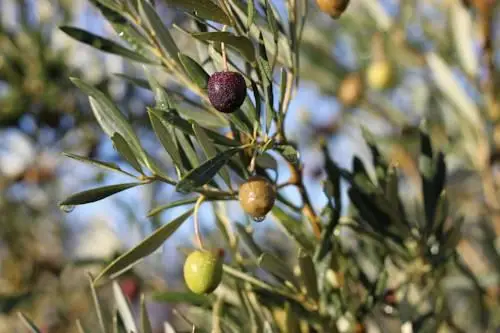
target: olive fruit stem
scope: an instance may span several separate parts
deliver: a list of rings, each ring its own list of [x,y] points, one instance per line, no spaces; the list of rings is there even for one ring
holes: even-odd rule
[[[196,202],[194,208],[194,220],[195,238],[197,245],[200,249],[204,249],[201,237],[200,227],[199,222],[198,215],[198,211],[201,205],[205,199],[205,196],[201,195]]]

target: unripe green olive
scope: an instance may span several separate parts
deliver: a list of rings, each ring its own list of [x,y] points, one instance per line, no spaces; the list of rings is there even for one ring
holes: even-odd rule
[[[213,292],[221,282],[223,269],[223,263],[224,251],[221,249],[216,250],[218,251],[213,252],[201,250],[197,250],[191,253],[187,258],[184,264],[183,272],[185,281],[187,286],[193,293],[200,294],[207,294]]]
[[[268,212],[273,208],[276,197],[276,190],[273,184],[265,178],[260,176],[252,176],[244,183],[239,187],[239,200],[243,210],[255,220],[258,221],[262,221]]]
[[[349,0],[316,0],[317,4],[320,9],[320,10],[329,15],[333,18],[336,19],[340,17],[346,9],[349,3]]]
[[[392,66],[389,61],[377,61],[371,64],[368,68],[366,74],[366,80],[370,88],[377,90],[381,90],[386,89],[392,84],[394,77],[394,71]]]

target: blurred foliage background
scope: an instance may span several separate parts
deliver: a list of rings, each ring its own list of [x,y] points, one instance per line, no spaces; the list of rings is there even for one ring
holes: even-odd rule
[[[353,0],[342,19],[335,21],[322,13],[312,4],[301,47],[301,86],[293,101],[287,125],[288,135],[298,142],[305,162],[305,183],[312,197],[320,190],[322,155],[316,143],[319,136],[326,137],[337,162],[348,169],[354,154],[365,160],[370,158],[359,129],[361,124],[373,131],[387,158],[400,167],[404,175],[404,195],[414,199],[418,185],[418,134],[413,129],[425,117],[428,121],[433,144],[447,154],[448,173],[447,187],[450,203],[465,219],[459,250],[466,271],[486,294],[489,314],[500,328],[500,242],[500,69],[500,5],[495,0],[405,0],[399,1]],[[160,154],[143,107],[151,102],[152,96],[122,76],[140,76],[141,67],[73,41],[57,28],[68,23],[112,39],[112,29],[87,0],[0,0],[0,332],[24,332],[16,314],[17,310],[28,313],[44,332],[77,332],[75,323],[78,318],[88,327],[95,325],[86,271],[97,272],[107,262],[141,239],[176,211],[146,219],[148,209],[181,195],[166,192],[159,184],[135,191],[71,212],[60,211],[57,203],[69,193],[114,180],[111,176],[63,158],[62,151],[119,163],[118,157],[102,134],[92,116],[87,99],[69,80],[70,75],[80,77],[108,92],[125,111],[144,144]],[[174,241],[121,279],[122,289],[136,307],[139,293],[170,288],[183,288],[180,272],[181,260],[176,247],[190,245],[190,232],[181,232]],[[449,305],[456,324],[449,332],[481,332],[477,318],[485,315],[469,281],[458,276],[449,281],[456,301]],[[293,251],[282,231],[267,221],[257,226],[258,243],[285,256]],[[374,58],[388,59],[394,75],[390,88],[379,90],[368,83],[367,71]],[[159,301],[149,305],[156,332],[163,332],[163,321],[172,318],[170,307]],[[159,0],[157,6],[165,23],[183,26],[187,19]],[[197,118],[197,101],[184,98],[182,87],[169,82],[170,93]],[[205,218],[204,229],[214,244],[222,243],[213,229],[213,218]],[[195,46],[181,32],[174,37],[184,53]],[[108,312],[113,311],[112,289],[101,294]],[[203,123],[217,125],[217,120],[207,116]],[[291,190],[289,197],[293,201],[298,195]],[[276,1],[277,9],[283,8],[282,1]],[[319,201],[312,204],[317,208],[325,204]],[[287,178],[286,169],[279,176]]]

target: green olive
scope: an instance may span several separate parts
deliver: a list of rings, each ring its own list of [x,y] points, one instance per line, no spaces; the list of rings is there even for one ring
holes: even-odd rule
[[[207,294],[212,292],[217,288],[221,281],[222,278],[224,250],[220,249],[214,252],[198,250],[191,253],[187,258],[184,264],[183,272],[185,281],[187,286],[193,293],[200,294]]]
[[[273,208],[276,197],[276,190],[273,184],[263,177],[259,176],[253,176],[240,186],[239,193],[239,200],[243,210],[255,220],[258,221],[262,221],[268,212]]]

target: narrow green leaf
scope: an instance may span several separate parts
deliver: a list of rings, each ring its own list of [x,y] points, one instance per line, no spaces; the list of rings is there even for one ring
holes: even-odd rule
[[[171,101],[167,93],[163,87],[159,83],[148,68],[144,65],[144,71],[146,75],[149,85],[149,87],[153,92],[155,100],[156,105],[155,107],[159,109],[164,110],[172,109],[174,106]],[[148,88],[147,82],[143,82],[139,84]]]
[[[278,25],[276,19],[274,12],[269,1],[270,0],[265,0],[265,8],[266,16],[269,28],[272,33],[275,43],[277,43],[279,35]]]
[[[256,13],[254,0],[248,0],[247,3],[247,29],[249,29],[252,25],[254,23],[255,13]]]
[[[307,294],[309,297],[315,301],[319,301],[319,296],[317,276],[316,270],[313,261],[311,257],[301,249],[299,251],[298,260],[301,272],[301,278]]]
[[[41,330],[33,323],[31,319],[22,313],[18,311],[18,315],[20,319],[25,326],[30,332],[35,333],[41,333]]]
[[[213,158],[208,160],[203,163],[197,168],[190,171],[176,186],[176,190],[180,192],[188,192],[197,187],[199,187],[209,182],[215,175],[228,161],[234,154],[241,150],[240,148],[232,148],[220,153]]]
[[[152,333],[153,331],[149,317],[147,310],[144,294],[141,297],[141,309],[140,313],[141,331],[143,333]]]
[[[170,127],[171,125],[166,122],[148,109],[148,112],[152,126],[154,132],[167,153],[171,158],[173,162],[176,167],[182,169],[183,166],[180,154],[176,144],[176,138],[172,134]]]
[[[237,129],[244,133],[248,134],[252,134],[251,127],[252,129],[252,124],[250,123],[246,117],[245,113],[240,109],[239,109],[229,115],[229,120],[230,118],[231,123],[235,125]]]
[[[139,62],[151,64],[155,62],[110,40],[93,34],[89,32],[75,27],[64,26],[59,29],[71,37],[83,43],[91,46],[99,50],[104,52],[113,54],[133,60]]]
[[[65,156],[78,161],[102,168],[107,170],[121,173],[125,175],[135,177],[135,176],[121,169],[118,165],[114,163],[104,162],[96,160],[91,159],[86,157],[77,155],[70,153],[63,153],[65,152],[61,153]]]
[[[141,174],[143,174],[142,168],[132,150],[127,142],[119,133],[115,133],[111,138],[114,147],[121,156],[137,171]]]
[[[242,281],[247,282],[251,285],[268,291],[274,293],[287,297],[294,299],[294,295],[291,294],[286,291],[279,288],[271,285],[265,282],[239,270],[231,267],[227,265],[223,265],[223,269],[226,274],[232,277]]]
[[[231,20],[227,16],[224,11],[211,0],[165,0],[166,3],[175,6],[179,7],[190,12],[194,11],[195,15],[203,19],[217,22],[226,25],[232,25]]]
[[[289,145],[278,145],[273,148],[273,149],[281,153],[281,154],[286,160],[295,165],[296,165],[301,162],[300,161],[300,155],[299,153],[293,146]]]
[[[134,132],[132,126],[127,121],[124,116],[116,106],[111,101],[106,95],[97,89],[81,80],[75,78],[71,78],[72,82],[79,88],[90,96],[89,101],[95,117],[103,130],[111,139],[115,133],[119,133],[127,142],[136,156],[140,156],[140,161],[149,167],[149,161],[147,155],[141,146],[139,139]]]
[[[197,154],[194,148],[191,140],[189,136],[176,129],[176,136],[180,147],[182,147],[181,155],[183,158],[183,162],[185,170],[190,170],[199,166],[200,162]]]
[[[175,219],[171,222],[159,228],[135,247],[119,257],[109,265],[95,278],[94,283],[95,284],[105,276],[114,275],[129,268],[140,260],[156,251],[161,246],[183,223],[186,219],[192,215],[194,209],[191,209],[186,212]]]
[[[202,89],[206,89],[208,84],[209,75],[194,59],[180,52],[178,56],[184,68],[191,79],[196,85]]]
[[[207,135],[205,130],[193,121],[192,125],[195,134],[197,138],[205,153],[206,159],[212,159],[217,155],[217,151],[211,140]],[[221,177],[229,188],[231,188],[231,184],[229,172],[225,166],[218,171]]]
[[[314,247],[310,239],[306,236],[306,232],[303,226],[302,222],[295,219],[279,207],[275,205],[272,210],[272,213],[276,220],[283,227],[287,234],[291,237],[308,253],[312,253]]]
[[[293,311],[293,308],[289,301],[285,305],[285,313],[286,315],[285,319],[286,331],[288,333],[301,333],[300,324],[298,318],[299,318],[298,314]]]
[[[255,60],[255,51],[252,43],[247,37],[241,36],[237,36],[229,32],[204,32],[200,33],[192,33],[192,36],[198,39],[198,40],[216,42],[222,42],[234,49],[243,55],[244,58],[252,64]]]
[[[178,63],[178,58],[179,50],[169,31],[165,26],[161,19],[158,15],[155,9],[149,2],[145,1],[139,1],[139,11],[142,17],[145,21],[147,25],[151,32],[157,40],[164,53],[169,55],[173,59]]]
[[[246,230],[244,226],[240,224],[236,224],[236,229],[240,238],[245,246],[246,246],[252,255],[257,259],[261,256],[263,252],[262,251],[260,247],[256,244],[251,234]]]
[[[212,302],[210,298],[205,295],[200,295],[189,292],[180,292],[168,291],[166,292],[160,292],[153,294],[153,299],[158,302],[165,302],[173,304],[184,303],[199,306],[206,306],[211,305]]]
[[[199,199],[197,198],[191,198],[189,199],[181,200],[165,204],[157,207],[153,209],[148,213],[147,217],[151,217],[156,215],[168,209],[185,205],[193,204]]]
[[[278,164],[274,157],[267,153],[263,153],[263,154],[257,156],[256,160],[256,164],[260,167],[267,169],[270,169],[277,173],[278,171]]]
[[[80,192],[70,196],[59,204],[61,206],[67,206],[80,205],[95,202],[103,199],[117,193],[143,184],[144,183],[137,182],[135,183],[127,183],[123,184],[111,185]]]
[[[195,135],[192,127],[190,123],[176,114],[172,112],[165,112],[161,110],[155,109],[147,109],[150,110],[157,115],[161,119],[163,119],[177,128],[186,134],[193,136]],[[214,131],[210,130],[205,130],[208,136],[217,144],[228,146],[240,146],[241,144],[240,142],[233,139],[230,139]]]
[[[96,4],[100,4],[100,5],[117,12],[119,12],[123,10],[122,5],[117,3],[112,0],[92,0],[90,1]]]
[[[270,273],[279,279],[283,281],[287,281],[292,283],[296,287],[298,287],[298,284],[293,273],[289,268],[287,263],[284,262],[280,259],[273,255],[269,253],[264,253],[258,258],[258,263],[259,267]]]
[[[94,307],[98,321],[99,328],[101,333],[106,333],[101,306],[95,287],[92,282],[92,276],[88,273],[88,278],[89,286],[94,305]]]

